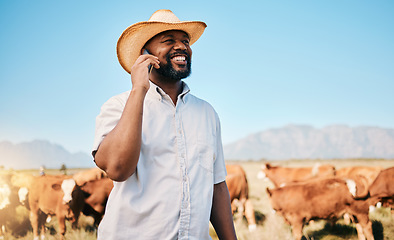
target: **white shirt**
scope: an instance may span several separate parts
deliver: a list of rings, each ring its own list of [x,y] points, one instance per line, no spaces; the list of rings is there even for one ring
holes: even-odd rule
[[[143,110],[142,137],[142,146],[136,172],[124,182],[114,182],[114,187],[108,199],[105,215],[98,228],[98,239],[108,240],[135,239],[211,239],[209,235],[209,224],[213,193],[213,185],[225,180],[226,173],[221,138],[220,122],[216,112],[208,103],[190,94],[188,86],[184,83],[183,92],[178,97],[176,106],[165,92],[157,86],[152,83],[145,98]],[[130,92],[129,91],[111,98],[102,106],[101,111],[96,120],[96,130],[93,151],[97,150],[102,140],[118,123]]]

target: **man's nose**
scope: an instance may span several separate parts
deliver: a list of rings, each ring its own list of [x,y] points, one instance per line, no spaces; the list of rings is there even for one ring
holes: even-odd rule
[[[186,50],[187,49],[186,45],[182,42],[180,41],[176,41],[176,43],[174,47],[174,49]]]

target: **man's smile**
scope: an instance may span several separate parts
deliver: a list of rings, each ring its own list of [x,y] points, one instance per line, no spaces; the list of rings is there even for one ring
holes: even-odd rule
[[[167,60],[169,60],[173,63],[178,65],[181,66],[187,65],[189,57],[188,53],[185,51],[175,51],[177,52],[169,53],[167,56]]]
[[[171,58],[172,61],[179,64],[186,64],[187,62],[186,57],[184,56],[175,56]]]

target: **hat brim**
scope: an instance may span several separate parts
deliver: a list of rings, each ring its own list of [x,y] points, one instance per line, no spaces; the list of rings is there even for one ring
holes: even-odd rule
[[[189,36],[191,45],[197,41],[203,33],[207,25],[203,22],[197,21],[184,21],[177,23],[169,23],[161,22],[148,21],[137,23],[127,28],[121,35],[117,43],[117,56],[120,63],[123,68],[129,73],[133,64],[140,55],[142,49],[146,42],[156,35],[162,32],[170,30],[180,30],[186,32]]]

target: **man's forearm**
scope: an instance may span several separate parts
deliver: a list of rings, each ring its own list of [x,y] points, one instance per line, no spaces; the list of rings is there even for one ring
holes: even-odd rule
[[[132,90],[121,117],[118,123],[115,127],[103,140],[98,150],[95,155],[95,161],[98,167],[104,170],[111,179],[117,181],[124,181],[135,172],[139,157],[141,146],[142,126],[143,104],[146,93],[146,91],[142,89],[135,90]]]
[[[233,219],[231,209],[231,205],[230,198],[227,186],[225,181],[214,185],[214,190],[212,206],[211,215],[210,219],[213,226],[220,240],[221,239],[230,240],[237,239],[234,227]]]

